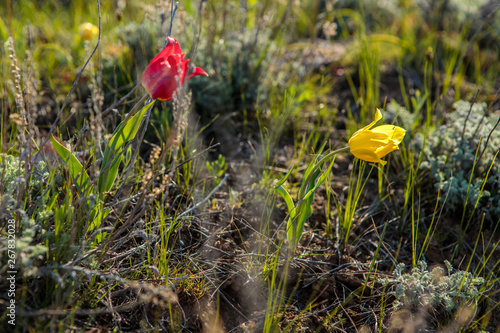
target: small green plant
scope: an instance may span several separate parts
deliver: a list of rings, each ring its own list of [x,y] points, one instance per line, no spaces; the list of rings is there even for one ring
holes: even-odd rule
[[[207,161],[206,163],[207,169],[213,180],[217,186],[220,182],[222,177],[226,171],[228,166],[227,167],[226,161],[224,156],[219,154],[218,159],[211,162]]]
[[[0,153],[0,179],[2,182],[3,191],[1,195],[5,196],[2,200],[8,201],[8,198],[12,198],[15,196],[19,183],[24,181],[25,173],[25,161],[23,161],[18,157],[7,154]],[[31,171],[28,187],[28,189],[38,191],[42,183],[48,176],[48,172],[46,162],[40,161],[34,165],[34,169]]]
[[[320,155],[324,147],[322,147],[316,157],[308,166],[304,174],[303,180],[300,187],[297,204],[295,204],[291,196],[282,185],[285,183],[293,168],[280,180],[276,184],[274,188],[282,197],[285,201],[289,213],[289,217],[286,228],[288,241],[293,252],[302,234],[305,221],[312,215],[312,204],[314,197],[314,193],[325,180],[329,173],[333,165],[334,157],[338,152],[346,150],[346,148],[341,149],[328,154],[321,158]],[[322,172],[321,168],[325,162],[332,157],[332,160],[326,171]]]
[[[358,159],[383,165],[388,163],[381,158],[397,149],[404,137],[406,132],[403,128],[392,125],[382,125],[373,127],[382,117],[381,111],[377,109],[374,120],[369,124],[355,132],[349,140],[349,145],[345,147],[331,152],[320,158],[322,152],[326,143],[322,146],[314,160],[309,164],[305,172],[298,195],[298,201],[296,205],[291,196],[282,186],[290,174],[292,169],[280,180],[276,184],[274,188],[284,198],[289,214],[287,225],[287,233],[290,249],[294,250],[302,234],[304,223],[312,214],[312,204],[315,192],[327,177],[332,167],[335,155],[348,150]],[[357,182],[355,189],[352,189],[355,177],[351,177],[349,194],[344,217],[342,223],[344,244],[346,243],[352,224],[352,219],[364,185],[361,181]],[[326,171],[322,173],[321,169],[324,163],[332,159]],[[359,170],[359,177],[363,174],[365,167],[364,162]]]
[[[405,266],[404,264],[399,264],[394,271],[394,278],[385,280],[384,283],[391,283],[392,285],[390,294],[394,296],[397,300],[393,303],[395,310],[403,307],[413,309],[430,307],[437,310],[441,309],[450,312],[465,304],[470,305],[475,304],[482,295],[480,286],[484,284],[484,279],[465,271],[458,271],[452,274],[453,268],[449,261],[444,261],[447,268],[447,275],[441,266],[436,267],[431,271],[427,271],[427,264],[423,261],[419,261],[416,267],[408,274],[403,273]]]
[[[424,160],[419,168],[429,171],[433,178],[435,188],[447,194],[442,196],[440,200],[446,200],[446,207],[447,211],[464,210],[476,210],[488,218],[493,220],[500,215],[500,181],[499,176],[500,164],[496,160],[500,143],[500,133],[497,118],[493,114],[487,115],[485,103],[471,103],[464,101],[459,101],[454,104],[454,111],[447,115],[447,125],[436,129],[429,133],[426,146],[423,150]],[[422,135],[418,135],[416,142],[417,146],[422,143],[424,139]]]
[[[136,135],[146,113],[149,113],[154,101],[148,103],[141,108],[148,95],[145,95],[122,122],[118,125],[105,149],[100,173],[97,182],[97,186],[93,186],[93,182],[76,156],[69,150],[58,142],[53,135],[51,138],[52,145],[63,161],[68,166],[69,172],[75,184],[82,194],[87,197],[93,194],[99,199],[98,203],[94,206],[89,199],[87,203],[91,212],[91,222],[88,227],[87,232],[91,231],[99,227],[102,220],[106,217],[110,210],[104,208],[104,194],[110,190],[116,179],[118,172],[118,168],[123,159],[124,155],[126,151],[125,146],[136,137]],[[101,240],[107,233],[98,234],[97,241]]]

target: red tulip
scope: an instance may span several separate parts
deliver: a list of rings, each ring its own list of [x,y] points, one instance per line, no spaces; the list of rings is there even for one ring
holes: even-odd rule
[[[174,93],[178,88],[179,79],[182,86],[184,84],[189,67],[188,68],[189,59],[183,59],[185,54],[182,50],[178,42],[173,37],[167,37],[167,43],[163,50],[149,63],[142,76],[141,83],[153,99],[158,99],[162,101],[167,101],[172,99]],[[187,77],[190,78],[199,75],[209,75],[202,69],[196,66],[192,73]]]

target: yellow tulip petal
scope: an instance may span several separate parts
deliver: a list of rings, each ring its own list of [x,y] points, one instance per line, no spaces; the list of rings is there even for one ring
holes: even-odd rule
[[[349,147],[352,154],[359,159],[370,162],[380,163],[384,166],[387,162],[380,159],[393,151],[399,149],[398,145],[402,142],[406,132],[403,128],[393,125],[384,125],[378,126],[372,129],[376,122],[382,118],[382,115],[379,109],[377,109],[374,121],[354,133],[349,140]]]
[[[379,158],[381,158],[385,156],[391,152],[398,149],[398,145],[391,141],[391,142],[384,146],[376,150],[375,153]]]
[[[387,124],[385,125],[380,125],[371,129],[374,132],[380,133],[384,133],[389,134],[393,132],[396,126],[392,125],[387,125]]]
[[[353,136],[357,134],[358,133],[362,132],[369,129],[375,125],[381,118],[382,120],[382,115],[379,109],[377,109],[377,110],[374,121],[373,121],[368,125],[362,128],[354,133]]]
[[[366,149],[358,149],[356,150],[351,150],[352,154],[359,159],[369,162],[380,163],[384,166],[387,162],[380,159],[372,150]]]
[[[351,151],[357,151],[364,150],[370,151],[374,153],[377,150],[382,148],[388,144],[389,140],[387,134],[381,133],[374,133],[370,131],[366,131],[352,137],[349,141],[349,146]]]
[[[402,142],[404,137],[406,133],[406,130],[400,127],[396,126],[394,130],[394,135],[393,133],[392,140],[397,144],[398,144]]]
[[[381,125],[371,129],[371,131],[379,133],[384,133],[388,134],[389,138],[394,141],[398,144],[402,141],[405,135],[406,131],[402,128],[397,126],[391,125]]]
[[[349,144],[354,143],[352,142],[362,143],[362,144],[370,140],[387,142],[390,138],[386,133],[381,133],[373,132],[369,130],[367,130],[353,135],[349,141]]]

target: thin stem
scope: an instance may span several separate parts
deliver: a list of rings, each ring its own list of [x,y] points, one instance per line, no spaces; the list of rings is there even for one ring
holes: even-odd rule
[[[201,0],[198,9],[198,16],[196,26],[198,27],[198,31],[195,38],[194,37],[194,42],[190,50],[189,54],[189,58],[191,61],[191,63],[194,63],[196,56],[201,34],[204,8],[205,8],[204,5],[205,1]],[[191,69],[188,74],[192,71],[193,66],[190,66]]]
[[[144,94],[141,98],[135,105],[132,109],[127,115],[123,122],[121,123],[126,123],[130,118],[136,114],[139,109],[143,106],[146,101],[151,96],[148,94]]]
[[[172,29],[173,23],[178,6],[178,0],[175,4],[175,8],[174,5],[174,4],[173,0],[171,2],[171,15],[169,28],[167,36],[171,36]],[[167,39],[164,46],[165,47],[168,41]]]
[[[346,147],[333,151],[324,156],[317,164],[325,162],[326,160],[338,154],[339,153],[349,150],[350,148],[351,147],[347,146]]]
[[[58,113],[48,133],[47,134],[45,139],[38,149],[42,158],[46,161],[45,156],[43,149],[44,146],[47,142],[51,136],[55,129],[61,115],[67,104],[70,97],[85,69],[88,64],[95,53],[99,47],[101,39],[101,13],[100,2],[101,1],[97,0],[98,13],[99,31],[97,43],[90,55],[87,59],[85,63],[79,72],[70,90],[67,95],[65,100]]]

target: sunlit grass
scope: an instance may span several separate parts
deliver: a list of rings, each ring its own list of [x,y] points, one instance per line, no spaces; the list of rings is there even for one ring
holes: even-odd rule
[[[500,219],[495,215],[498,198],[498,83],[498,23],[485,14],[453,13],[454,0],[441,10],[450,18],[442,21],[435,7],[424,8],[412,0],[382,5],[358,1],[260,1],[180,2],[172,32],[196,65],[206,69],[210,77],[190,79],[189,91],[177,105],[156,102],[137,127],[125,133],[115,130],[138,102],[143,93],[142,88],[120,101],[136,84],[142,71],[163,44],[170,17],[169,4],[154,1],[102,2],[101,43],[55,126],[56,140],[44,145],[46,168],[37,152],[98,37],[84,41],[78,28],[86,21],[98,26],[97,3],[82,1],[47,1],[19,0],[0,6],[0,37],[4,43],[12,36],[13,50],[2,42],[0,72],[0,199],[2,266],[7,267],[7,230],[3,219],[16,219],[18,326],[34,330],[114,328],[118,331],[146,329],[172,331],[305,331],[362,330],[363,325],[377,332],[400,328],[398,322],[405,315],[419,317],[429,296],[422,292],[416,302],[397,294],[398,288],[417,289],[411,269],[425,277],[440,271],[434,267],[452,264],[446,277],[461,277],[441,293],[455,293],[454,303],[464,305],[448,311],[442,303],[425,309],[430,313],[424,321],[435,330],[453,327],[462,331],[493,330],[500,303],[498,294],[500,261],[498,257]],[[407,136],[383,166],[360,161],[347,154],[326,162],[311,184],[308,169],[321,155],[346,146],[349,136],[369,122],[376,107],[387,110],[393,124],[407,129]],[[294,223],[291,207],[273,192],[276,180],[288,175],[282,184],[296,205],[308,201],[297,236],[287,235],[287,225]],[[110,144],[114,132],[126,137],[117,147]],[[1,271],[0,286],[5,286],[6,269]],[[402,309],[392,305],[394,297],[403,302]],[[409,270],[398,271],[402,262]],[[0,318],[6,326],[6,311]],[[196,35],[201,27],[200,44]],[[478,282],[476,291],[470,281]]]

